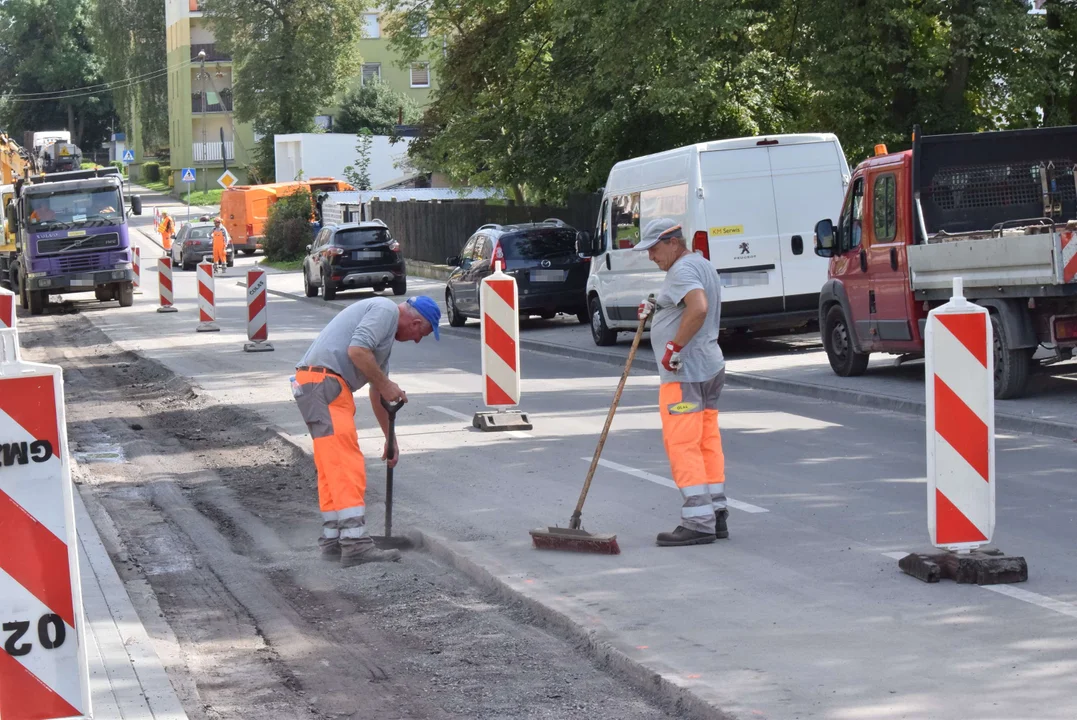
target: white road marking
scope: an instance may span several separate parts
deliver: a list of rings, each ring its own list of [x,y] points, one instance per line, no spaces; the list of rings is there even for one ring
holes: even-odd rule
[[[671,479],[600,458],[598,465],[646,480],[667,487],[677,489],[676,485]],[[727,505],[732,508],[751,513],[768,513],[768,509],[732,499],[727,497]],[[593,458],[584,456],[583,461],[590,463]]]
[[[1071,604],[1008,584],[984,585],[979,588],[1010,597],[1072,618],[1077,619],[1077,605]],[[911,553],[903,552],[886,552],[881,554],[892,559],[899,560]]]
[[[457,411],[441,406],[429,406],[434,410],[455,418],[461,420],[471,423],[473,418]],[[516,438],[527,439],[534,437],[530,434],[523,431],[505,431],[500,434]]]
[[[464,414],[451,409],[434,405],[436,406],[429,406],[434,410],[455,418],[464,421],[471,422],[472,418]]]

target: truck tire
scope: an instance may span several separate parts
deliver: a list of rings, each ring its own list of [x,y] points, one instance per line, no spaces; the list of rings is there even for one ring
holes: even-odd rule
[[[95,297],[98,301],[103,302],[111,301],[113,299],[114,293],[112,286],[108,285],[102,285],[94,288]]]
[[[246,256],[251,256],[255,254],[256,250],[254,249],[241,249],[241,252]]]
[[[43,313],[48,300],[48,291],[38,291],[28,290],[27,295],[30,314],[35,316]]]
[[[133,305],[134,297],[134,288],[132,282],[125,282],[120,285],[116,294],[120,307],[130,307]]]
[[[853,342],[852,331],[840,305],[834,305],[827,313],[822,335],[822,340],[830,364],[833,370],[838,376],[845,377],[859,376],[863,374],[868,366],[869,354],[856,351]]]
[[[1027,387],[1035,348],[1022,348],[1012,349],[1008,347],[999,316],[995,313],[990,313],[994,337],[994,390],[996,399],[1009,399],[1023,396]]]
[[[589,304],[590,310],[590,325],[594,343],[598,346],[611,346],[616,344],[617,340],[617,331],[609,328],[604,319],[601,309],[599,298],[596,296],[591,299]]]

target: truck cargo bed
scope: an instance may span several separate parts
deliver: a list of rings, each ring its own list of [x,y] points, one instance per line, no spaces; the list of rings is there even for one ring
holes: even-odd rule
[[[963,278],[965,288],[1007,288],[1064,285],[1061,240],[1061,232],[1031,235],[1015,234],[998,237],[973,237],[969,239],[948,238],[944,241],[908,247],[911,288],[915,291],[948,290],[955,275]],[[1077,285],[1073,285],[1073,292],[1077,294]]]

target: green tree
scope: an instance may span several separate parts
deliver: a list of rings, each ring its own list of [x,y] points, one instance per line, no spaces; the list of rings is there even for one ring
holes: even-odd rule
[[[365,0],[205,0],[204,11],[211,21],[217,41],[232,54],[236,75],[234,90],[236,120],[253,123],[255,130],[264,136],[255,153],[260,176],[273,176],[273,136],[278,133],[309,132],[314,128],[314,109],[329,104],[342,89],[347,78],[355,74],[358,64],[357,42]]]
[[[343,173],[346,180],[358,190],[371,190],[371,182],[369,171],[371,161],[372,135],[370,129],[364,128],[358,132],[356,149],[357,157],[356,166],[349,165],[345,167]]]
[[[141,127],[143,151],[151,152],[168,145],[168,124],[165,21],[164,4],[156,0],[102,0],[94,4],[92,47],[95,54],[100,58],[102,75],[108,82],[113,83],[113,101],[124,128],[130,133],[136,114]],[[148,75],[132,85],[128,79]]]
[[[306,246],[312,242],[313,232],[311,223],[312,207],[312,198],[309,192],[303,190],[278,199],[270,208],[265,228],[264,254],[267,259],[274,262],[284,262],[298,259],[304,254]]]
[[[418,123],[422,114],[417,104],[409,97],[377,79],[373,79],[358,86],[354,86],[346,92],[341,102],[340,109],[335,117],[334,132],[353,134],[367,128],[373,135],[393,135],[401,116],[405,125],[412,125]]]
[[[113,115],[111,91],[102,85],[101,61],[93,52],[89,41],[92,7],[89,0],[6,0],[0,7],[0,92],[10,96],[0,102],[0,121],[10,133],[65,128],[71,132],[73,142],[81,147],[95,147],[107,138]],[[51,93],[33,98],[25,97],[35,93]]]

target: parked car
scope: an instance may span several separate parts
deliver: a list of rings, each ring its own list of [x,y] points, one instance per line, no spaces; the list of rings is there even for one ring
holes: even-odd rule
[[[362,288],[370,288],[379,293],[388,287],[398,296],[406,293],[406,268],[399,245],[383,221],[375,219],[370,221],[327,226],[319,231],[304,260],[303,267],[305,292],[307,297],[316,297],[320,287],[325,300],[332,300],[338,291]]]
[[[550,219],[540,223],[501,226],[494,224],[481,226],[464,245],[459,256],[448,258],[447,263],[454,268],[447,281],[446,292],[447,313],[451,326],[462,327],[468,318],[480,317],[479,291],[481,280],[494,272],[493,260],[504,262],[503,271],[516,278],[521,316],[537,315],[548,320],[559,313],[573,315],[582,323],[590,323],[585,291],[591,258],[581,257],[576,251],[577,231],[559,220]]]
[[[172,259],[173,267],[189,271],[195,269],[196,265],[208,256],[212,262],[213,247],[212,242],[213,222],[200,222],[182,223],[175,238],[170,252]],[[226,238],[227,264],[231,268],[234,264],[235,250],[227,230],[225,230]]]
[[[817,318],[820,288],[827,277],[827,263],[810,252],[812,229],[822,210],[839,211],[850,169],[837,137],[829,133],[740,138],[702,143],[619,162],[610,170],[594,235],[581,244],[580,252],[593,258],[587,289],[593,339],[596,345],[615,345],[618,332],[636,329],[638,304],[651,292],[658,292],[665,274],[642,252],[634,251],[642,227],[655,218],[666,217],[682,223],[690,249],[705,255],[720,276],[722,288],[722,328],[784,329],[807,325]]]

